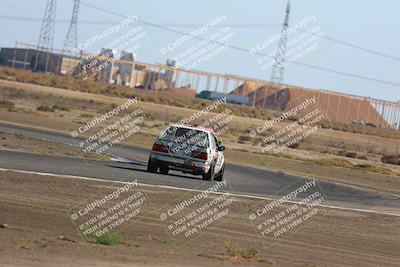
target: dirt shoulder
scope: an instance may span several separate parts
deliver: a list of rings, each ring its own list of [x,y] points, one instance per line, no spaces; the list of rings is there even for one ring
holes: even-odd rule
[[[94,200],[100,192],[118,189],[122,184],[91,180],[86,180],[2,171],[0,175],[0,224],[6,227],[0,228],[0,258],[3,266],[160,266],[313,266],[396,266],[400,260],[400,221],[398,217],[369,213],[320,209],[319,214],[308,224],[272,245],[260,236],[249,221],[247,213],[243,211],[243,207],[263,204],[259,200],[237,197],[231,205],[229,213],[223,223],[209,225],[205,232],[181,246],[177,247],[177,241],[172,238],[165,226],[160,220],[160,212],[165,207],[173,207],[178,199],[189,199],[195,192],[148,186],[138,186],[151,204],[131,223],[121,231],[121,239],[118,244],[111,246],[97,244],[93,240],[83,239],[70,218],[68,211],[83,201]]]
[[[109,157],[101,157],[89,154],[83,153],[81,149],[68,145],[54,142],[47,140],[35,138],[28,137],[23,135],[16,134],[12,134],[0,132],[0,149],[11,150],[33,153],[44,155],[58,156],[67,157],[71,157],[92,160],[105,160]]]

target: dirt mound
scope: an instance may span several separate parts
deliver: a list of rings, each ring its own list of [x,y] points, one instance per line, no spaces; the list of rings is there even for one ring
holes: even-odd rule
[[[245,82],[237,88],[233,90],[230,94],[241,96],[247,96],[251,93],[255,91],[261,87],[263,85],[260,83],[247,81]]]
[[[290,86],[286,88],[280,88],[279,85],[264,85],[254,82],[246,82],[231,92],[231,94],[249,97],[249,105],[253,105],[259,107],[264,107],[275,110],[283,111],[287,111],[299,105],[309,98],[315,97],[316,101],[316,105],[312,105],[308,109],[300,111],[298,116],[302,116],[310,112],[311,108],[319,108],[324,114],[327,120],[338,123],[349,124],[356,120],[382,127],[388,127],[388,124],[370,102],[366,99],[362,99],[330,92],[313,90]]]
[[[371,123],[377,126],[388,127],[387,123],[367,99],[360,99],[323,91],[314,91],[298,88],[285,88],[267,97],[266,103],[269,108],[282,110],[283,111],[287,111],[299,105],[308,99],[315,97],[316,103],[315,107],[312,107],[313,109],[318,108],[322,111],[327,120],[346,124],[350,124],[355,120],[360,120],[366,123]],[[302,116],[311,111],[307,109],[299,112],[298,116]]]
[[[263,83],[253,82],[249,82],[247,81],[237,88],[230,93],[231,94],[241,96],[248,96],[249,98],[249,105],[262,106],[264,105],[264,99],[272,94],[276,92],[280,89],[278,85],[272,85]]]
[[[278,86],[280,85],[265,85],[258,88],[258,89],[248,95],[250,100],[249,103],[259,107],[267,107],[265,100],[270,96],[276,93],[282,89]]]

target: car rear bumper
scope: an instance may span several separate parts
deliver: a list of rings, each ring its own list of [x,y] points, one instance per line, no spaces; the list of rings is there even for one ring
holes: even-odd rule
[[[168,166],[169,168],[187,173],[191,173],[197,175],[208,173],[210,166],[210,162],[206,161],[174,157],[176,156],[170,156],[164,153],[151,152],[149,160],[151,160],[154,164]]]

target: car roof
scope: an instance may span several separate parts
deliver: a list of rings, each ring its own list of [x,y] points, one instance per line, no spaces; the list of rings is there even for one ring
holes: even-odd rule
[[[201,127],[196,125],[177,124],[172,124],[170,125],[169,126],[169,127],[173,127],[184,128],[197,130],[213,134],[215,132],[212,129],[208,128]]]

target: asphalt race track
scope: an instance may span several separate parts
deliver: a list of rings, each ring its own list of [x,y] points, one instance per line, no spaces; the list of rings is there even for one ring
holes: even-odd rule
[[[149,151],[145,149],[125,146],[120,148],[114,155],[130,159],[131,163],[82,160],[77,158],[49,156],[6,150],[0,150],[0,168],[58,174],[78,176],[120,181],[129,181],[137,179],[139,183],[171,186],[180,188],[197,189],[207,189],[217,182],[202,181],[199,176],[188,175],[172,171],[167,175],[149,173],[145,170]],[[300,186],[309,179],[293,175],[256,168],[241,166],[227,163],[225,171],[225,177],[228,185],[219,191],[229,191],[237,194],[270,198],[278,198],[288,192],[283,189],[295,182]],[[326,196],[325,205],[346,208],[359,209],[400,215],[400,197],[395,195],[329,182],[317,181]],[[0,132],[20,134],[35,138],[40,138],[71,145],[75,142],[72,138],[65,134],[27,128],[0,123]]]

